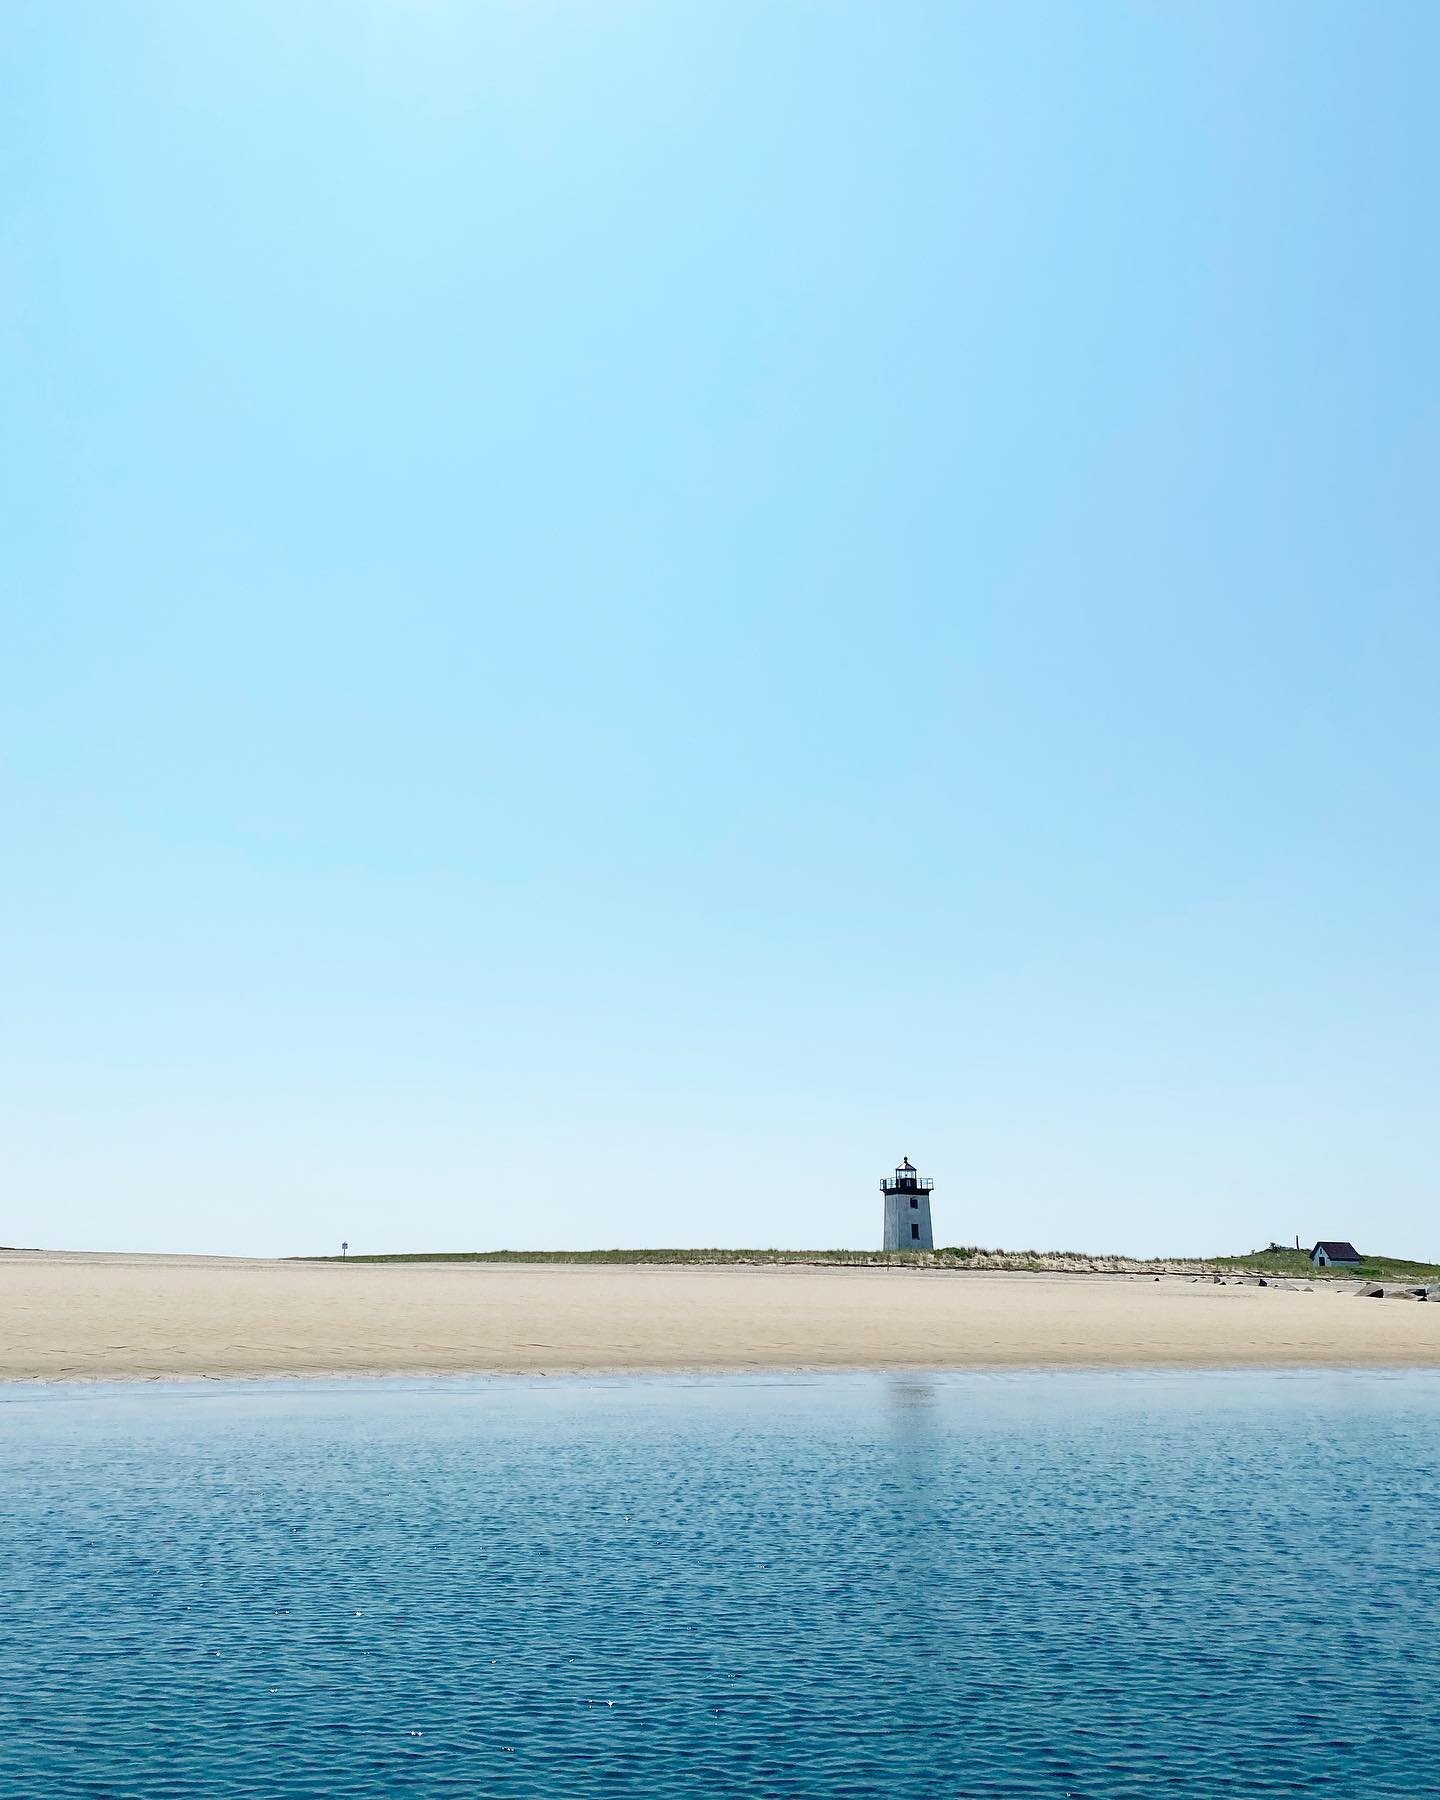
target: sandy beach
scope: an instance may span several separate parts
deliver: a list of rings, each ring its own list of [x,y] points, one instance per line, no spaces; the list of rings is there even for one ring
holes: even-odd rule
[[[0,1252],[0,1380],[69,1380],[439,1372],[566,1372],[776,1368],[1106,1366],[1440,1366],[1440,1306],[1312,1292],[1215,1285],[1178,1278],[934,1272],[840,1267],[670,1267],[303,1263],[263,1260],[41,1252]]]

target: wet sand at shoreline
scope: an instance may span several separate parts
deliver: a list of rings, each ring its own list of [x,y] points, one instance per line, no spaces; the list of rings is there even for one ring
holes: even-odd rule
[[[933,1367],[1440,1366],[1440,1305],[1147,1277],[935,1272],[856,1267],[641,1267],[614,1265],[352,1264],[50,1252],[0,1252],[0,1380],[415,1373],[569,1372]]]

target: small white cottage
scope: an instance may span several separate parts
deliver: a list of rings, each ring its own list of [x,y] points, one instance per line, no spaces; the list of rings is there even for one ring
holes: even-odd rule
[[[1357,1266],[1364,1260],[1351,1243],[1343,1241],[1318,1241],[1310,1253],[1311,1265],[1318,1267],[1337,1265],[1342,1266]]]

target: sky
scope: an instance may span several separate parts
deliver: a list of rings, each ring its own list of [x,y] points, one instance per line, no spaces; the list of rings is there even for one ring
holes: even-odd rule
[[[0,645],[0,1243],[270,1255],[408,1249],[879,1245],[882,1175],[907,1153],[934,1181],[936,1243],[1179,1254],[1342,1236],[1373,1252],[1440,1258],[1439,507],[1438,9],[1428,0],[1096,0],[724,0],[252,0],[239,4],[19,0],[0,11]]]

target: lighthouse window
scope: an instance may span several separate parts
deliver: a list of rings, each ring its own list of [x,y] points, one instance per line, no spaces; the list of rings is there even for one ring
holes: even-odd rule
[[[918,1209],[918,1199],[912,1196],[909,1202],[911,1209]]]
[[[918,1223],[912,1223],[911,1228],[911,1234],[912,1240],[918,1240],[920,1235]]]

